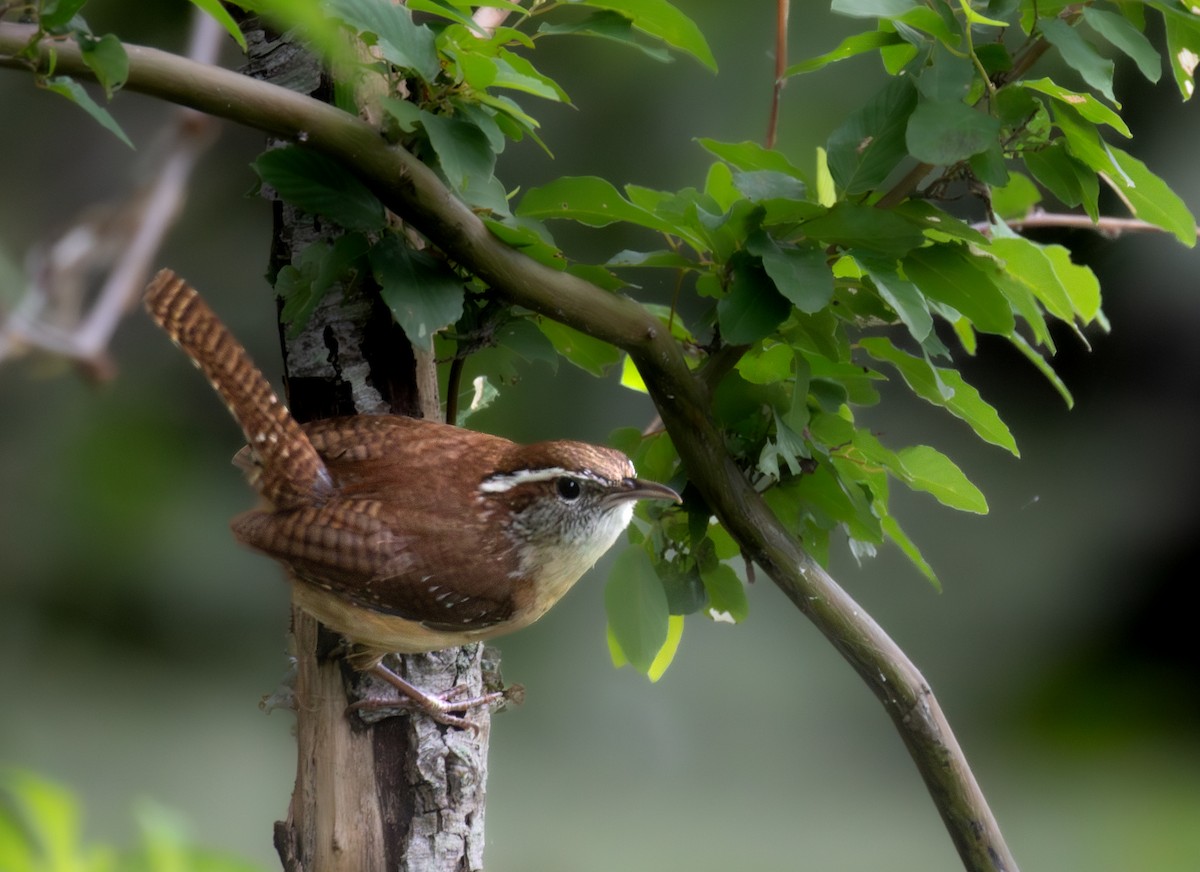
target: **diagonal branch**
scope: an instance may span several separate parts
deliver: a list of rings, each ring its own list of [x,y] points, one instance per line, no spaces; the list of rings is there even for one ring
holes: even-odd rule
[[[689,371],[680,348],[660,322],[635,301],[608,293],[577,277],[539,264],[504,244],[422,164],[404,149],[386,143],[365,123],[323,103],[216,68],[202,66],[161,51],[127,45],[131,67],[127,87],[297,141],[337,159],[361,177],[390,209],[400,214],[457,261],[470,269],[508,299],[622,348],[634,358],[694,485],[740,545],[844,656],[882,702],[915,761],[967,869],[1016,871],[1016,866],[983,795],[927,682],[894,642],[788,534],[734,464],[710,415],[708,389]],[[5,59],[31,38],[32,28],[0,23],[0,65],[20,66]],[[72,44],[57,46],[57,70],[86,77],[87,72]]]

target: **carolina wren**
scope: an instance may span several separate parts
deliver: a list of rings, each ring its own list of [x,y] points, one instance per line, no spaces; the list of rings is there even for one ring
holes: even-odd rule
[[[613,543],[629,523],[637,499],[681,499],[670,487],[637,478],[630,459],[613,449],[569,440],[522,445],[492,435],[398,415],[358,415],[297,424],[245,351],[193,288],[169,270],[162,270],[148,287],[144,301],[151,316],[205,374],[242,428],[248,444],[234,458],[266,504],[234,518],[231,527],[237,540],[280,561],[289,571],[295,604],[351,642],[350,663],[361,671],[371,669],[445,723],[463,723],[450,715],[489,699],[453,700],[431,696],[409,684],[380,663],[384,654],[425,652],[497,637],[529,625],[555,604]]]

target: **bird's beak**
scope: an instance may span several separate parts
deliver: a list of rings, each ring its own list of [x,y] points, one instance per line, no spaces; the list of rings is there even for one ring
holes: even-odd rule
[[[627,478],[622,481],[622,488],[612,493],[609,498],[615,502],[646,499],[665,500],[681,503],[681,497],[671,488],[659,483],[647,480],[632,478]]]

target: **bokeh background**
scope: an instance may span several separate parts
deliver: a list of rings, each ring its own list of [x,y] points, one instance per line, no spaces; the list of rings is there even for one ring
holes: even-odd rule
[[[892,388],[869,420],[893,444],[930,443],[954,457],[990,498],[989,517],[961,516],[922,496],[895,494],[898,514],[945,581],[936,594],[893,548],[861,567],[839,552],[831,569],[920,665],[941,699],[1023,869],[1200,870],[1200,701],[1193,593],[1200,483],[1200,254],[1159,235],[1109,240],[1084,232],[1050,234],[1100,273],[1113,334],[1089,333],[1090,353],[1064,332],[1056,365],[1078,400],[1072,412],[1020,357],[989,340],[963,368],[1014,429],[1023,458],[981,444],[958,422]],[[182,813],[199,842],[275,867],[270,825],[285,814],[295,761],[288,713],[257,708],[283,676],[287,597],[273,565],[236,547],[224,522],[253,501],[229,460],[240,438],[206,385],[138,313],[120,329],[112,349],[119,377],[98,387],[58,362],[31,357],[0,368],[0,764],[28,767],[68,785],[85,799],[89,835],[113,843],[133,839],[132,804],[147,796]],[[751,617],[738,628],[689,618],[678,660],[658,684],[610,665],[604,640],[602,565],[543,622],[501,643],[506,678],[528,686],[527,704],[495,720],[488,815],[489,869],[959,869],[958,861],[913,766],[880,706],[837,655],[765,579],[750,589]],[[715,77],[687,58],[664,66],[616,46],[544,45],[537,62],[571,92],[577,108],[536,106],[553,161],[528,142],[508,149],[501,166],[507,185],[530,187],[562,174],[594,174],[664,189],[701,184],[708,160],[692,137],[762,140],[770,89],[773,2],[679,1],[708,34],[722,71]],[[57,96],[36,92],[28,76],[0,72],[0,246],[10,263],[88,204],[119,194],[135,176],[138,157]],[[201,167],[186,212],[159,259],[197,284],[270,373],[278,370],[271,295],[265,281],[270,210],[250,192],[260,136],[228,127]],[[615,426],[643,424],[652,414],[645,398],[562,367],[533,366],[476,425],[517,438],[571,437],[602,441]],[[1121,61],[1117,88],[1135,136],[1131,149],[1200,210],[1200,112],[1168,82],[1150,89]],[[780,145],[802,167],[840,119],[883,82],[875,61],[861,58],[788,83]],[[93,1],[88,12],[95,29],[171,49],[183,45],[186,3]],[[794,3],[791,26],[793,59],[828,50],[861,23],[829,16],[824,4]],[[168,107],[123,93],[112,111],[145,148]],[[577,258],[605,258],[626,244],[617,234],[561,235]]]

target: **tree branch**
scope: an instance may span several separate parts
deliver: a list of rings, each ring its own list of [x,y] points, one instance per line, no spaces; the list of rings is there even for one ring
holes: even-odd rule
[[[504,244],[422,164],[404,149],[385,143],[371,127],[328,105],[222,70],[195,64],[161,51],[127,45],[131,67],[127,87],[297,141],[333,157],[360,176],[384,202],[450,255],[511,301],[623,348],[633,357],[693,482],[713,511],[743,548],[845,657],[881,701],[913,757],[967,869],[1016,871],[1016,864],[938,704],[922,675],[888,636],[788,534],[734,464],[709,413],[709,393],[687,368],[681,349],[660,322],[632,299],[611,294],[581,279],[539,264]],[[32,36],[32,27],[4,24],[0,26],[0,65],[18,66],[1,56],[18,50]],[[73,44],[57,45],[57,72],[88,76]]]

